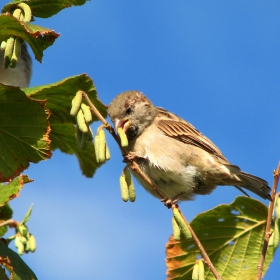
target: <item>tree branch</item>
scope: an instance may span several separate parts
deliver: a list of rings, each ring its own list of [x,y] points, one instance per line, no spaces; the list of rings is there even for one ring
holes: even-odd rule
[[[206,252],[195,233],[188,222],[187,221],[180,210],[179,206],[173,202],[171,202],[173,208],[175,206],[179,211],[187,226],[190,231],[193,238],[193,239],[198,247],[204,259],[204,261],[208,266],[211,271],[217,280],[222,280],[222,279],[218,273]],[[93,104],[86,93],[84,91],[83,93],[83,97],[85,98],[93,112],[97,117],[104,125],[104,126],[113,137],[116,141],[124,157],[128,153],[125,148],[121,146],[121,143],[119,138],[115,132],[115,131],[111,126],[103,117],[97,109]],[[166,202],[168,200],[165,196],[142,171],[134,160],[131,160],[129,164],[129,168],[140,175],[154,190],[162,199],[162,201]]]
[[[274,207],[276,194],[278,184],[279,180],[280,172],[280,161],[277,168],[277,170],[274,170],[274,182],[271,196],[272,200],[269,205],[267,221],[266,226],[264,242],[263,248],[259,263],[257,267],[258,269],[257,280],[261,280],[262,278],[263,268],[266,254],[268,246],[269,240],[272,234],[270,230]]]
[[[15,227],[20,223],[18,221],[11,219],[5,221],[1,223],[0,222],[0,227],[8,225],[11,225],[11,227]]]
[[[123,156],[127,154],[127,152],[122,146],[119,138],[115,132],[115,131],[112,127],[100,113],[98,110],[91,101],[88,96],[85,92],[83,92],[83,96],[86,100],[89,106],[98,119],[102,122],[104,126],[113,137],[117,143],[121,151]]]
[[[135,161],[131,161],[130,164],[129,168],[136,172],[137,173],[152,187],[162,199],[162,200],[166,200],[166,197],[164,195],[152,182],[139,167],[139,166]]]
[[[204,261],[211,271],[217,280],[222,280],[221,276],[218,273],[210,259],[208,255],[200,241],[190,225],[187,221],[180,209],[178,205],[178,204],[171,206],[177,208],[180,214],[188,228],[191,234],[194,241],[198,247],[201,253],[204,260]]]

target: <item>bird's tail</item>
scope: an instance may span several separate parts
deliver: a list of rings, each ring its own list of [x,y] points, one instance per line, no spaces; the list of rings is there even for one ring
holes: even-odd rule
[[[240,185],[240,187],[236,187],[240,190],[246,194],[241,188],[242,187],[252,192],[265,199],[267,199],[271,201],[270,191],[271,191],[270,187],[268,186],[268,182],[260,178],[250,174],[243,172],[242,172],[238,174],[238,176],[242,182]]]

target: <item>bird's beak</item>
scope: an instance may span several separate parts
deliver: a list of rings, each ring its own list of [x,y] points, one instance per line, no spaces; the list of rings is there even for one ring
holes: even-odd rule
[[[124,119],[118,120],[120,119],[115,119],[114,124],[116,131],[120,126],[123,130],[125,134],[130,126],[130,122],[129,119]]]

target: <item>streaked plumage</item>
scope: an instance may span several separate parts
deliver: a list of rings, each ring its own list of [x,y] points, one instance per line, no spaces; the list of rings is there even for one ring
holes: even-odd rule
[[[219,185],[233,185],[245,193],[242,188],[252,191],[264,199],[271,199],[269,194],[270,189],[266,181],[253,175],[242,172],[238,166],[232,165],[212,142],[189,123],[172,113],[161,108],[154,107],[152,103],[141,93],[137,91],[127,91],[117,96],[109,106],[108,113],[111,119],[115,124],[116,128],[121,127],[125,127],[129,142],[127,150],[135,156],[135,160],[139,165],[142,170],[164,194],[169,200],[179,196],[179,200],[191,200],[197,194],[209,194]],[[134,175],[145,189],[153,195],[158,197],[158,195],[139,175],[134,173]]]

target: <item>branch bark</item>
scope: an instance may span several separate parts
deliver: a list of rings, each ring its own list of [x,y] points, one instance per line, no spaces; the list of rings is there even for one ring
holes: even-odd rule
[[[12,219],[10,219],[5,221],[1,223],[0,222],[0,227],[8,225],[12,226],[10,227],[15,227],[19,224],[21,224],[17,221]]]
[[[258,271],[257,278],[255,279],[260,280],[262,279],[263,268],[266,255],[269,241],[270,238],[272,233],[271,234],[270,228],[271,230],[271,222],[272,220],[274,207],[276,194],[280,175],[280,161],[276,170],[274,170],[274,182],[271,196],[272,200],[269,205],[267,221],[263,248],[259,263],[257,267]]]
[[[217,280],[222,280],[222,279],[215,268],[208,255],[195,233],[189,224],[180,210],[179,206],[173,202],[174,203],[170,202],[173,204],[172,207],[177,207],[186,225],[191,233],[193,239],[197,245],[204,259],[204,261],[207,265]],[[124,157],[127,153],[126,149],[121,146],[121,143],[119,138],[112,127],[110,125],[103,117],[97,109],[93,104],[85,92],[84,91],[83,96],[87,102],[93,112],[101,122],[102,122],[104,126],[113,137],[116,141],[121,151]],[[167,201],[167,199],[164,195],[142,171],[134,160],[131,160],[129,164],[129,168],[130,168],[135,172],[136,172],[155,190],[159,195],[162,199],[163,203]]]

